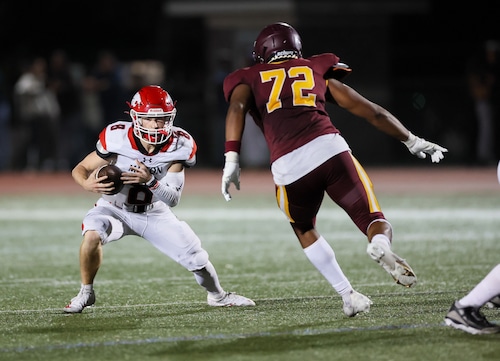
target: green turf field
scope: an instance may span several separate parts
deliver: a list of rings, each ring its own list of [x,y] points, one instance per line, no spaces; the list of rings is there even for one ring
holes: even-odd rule
[[[81,218],[95,200],[95,195],[2,197],[0,201],[0,328],[0,360],[121,360],[257,360],[474,360],[500,360],[500,334],[475,336],[444,326],[443,318],[453,300],[464,295],[500,261],[500,195],[481,194],[451,194],[379,196],[380,203],[395,229],[394,250],[409,261],[419,278],[418,285],[410,290],[394,284],[391,277],[365,254],[366,240],[342,212],[327,199],[318,218],[318,229],[332,245],[342,267],[354,286],[374,302],[370,313],[348,318],[344,316],[340,298],[307,260],[284,217],[277,208],[271,195],[238,197],[226,204],[221,196],[184,196],[175,213],[190,224],[203,240],[225,288],[255,299],[257,306],[252,308],[212,308],[206,305],[206,296],[191,274],[161,254],[141,238],[130,237],[106,246],[104,250],[104,261],[95,283],[96,305],[77,315],[65,315],[61,310],[79,289],[78,254]],[[489,321],[500,322],[500,310],[485,309]]]

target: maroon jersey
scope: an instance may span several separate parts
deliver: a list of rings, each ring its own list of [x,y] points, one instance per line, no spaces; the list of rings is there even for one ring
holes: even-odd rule
[[[326,53],[306,58],[302,58],[267,64],[256,64],[252,66],[236,70],[225,78],[223,88],[225,97],[228,102],[232,92],[237,85],[246,84],[251,87],[255,102],[250,114],[263,133],[270,151],[270,157],[271,163],[280,157],[300,147],[321,135],[340,132],[332,123],[325,107],[327,87],[326,74],[331,72],[339,62],[339,58],[335,54]]]

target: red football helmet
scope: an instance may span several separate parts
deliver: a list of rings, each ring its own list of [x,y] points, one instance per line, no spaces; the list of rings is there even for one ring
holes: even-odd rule
[[[163,89],[159,86],[154,85],[150,85],[142,88],[136,93],[128,104],[131,109],[129,113],[132,119],[134,134],[148,143],[156,145],[161,144],[168,140],[172,132],[173,123],[176,113],[175,105],[170,95]],[[147,128],[143,126],[143,118],[163,118],[164,122],[163,128],[155,129]]]
[[[300,36],[294,28],[288,24],[283,22],[278,22],[266,26],[260,33],[254,43],[253,58],[255,62],[266,63],[282,59],[298,58],[302,57],[302,45]]]

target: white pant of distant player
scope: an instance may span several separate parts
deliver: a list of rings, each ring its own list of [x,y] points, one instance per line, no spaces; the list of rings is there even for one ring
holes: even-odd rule
[[[95,230],[99,234],[103,245],[120,239],[128,235],[140,236],[149,242],[161,252],[191,271],[202,269],[208,263],[208,254],[201,246],[201,241],[186,222],[179,220],[167,205],[162,202],[156,202],[153,209],[145,213],[135,213],[124,210],[100,198],[97,202],[95,207],[88,211],[83,221],[82,236],[86,231]]]

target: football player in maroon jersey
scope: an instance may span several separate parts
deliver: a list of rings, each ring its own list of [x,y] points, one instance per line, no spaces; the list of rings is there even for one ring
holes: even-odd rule
[[[341,81],[352,70],[333,53],[326,53],[303,58],[301,38],[295,29],[288,24],[280,22],[266,26],[259,34],[254,44],[254,65],[236,70],[225,78],[223,88],[225,98],[229,104],[226,117],[225,163],[222,179],[221,191],[228,202],[231,198],[229,190],[231,182],[239,190],[240,180],[239,155],[246,114],[250,114],[263,133],[270,152],[270,161],[278,205],[287,217],[307,257],[343,299],[343,311],[349,317],[369,310],[372,303],[369,298],[354,290],[338,264],[333,249],[315,227],[315,221],[325,193],[348,214],[356,225],[368,238],[367,254],[391,275],[398,284],[410,287],[418,281],[415,273],[406,261],[392,251],[392,228],[382,212],[367,174],[352,154],[348,144],[333,124],[325,107],[327,101],[335,103],[353,114],[366,120],[381,131],[399,140],[417,157],[424,158],[428,155],[435,164],[440,161],[447,149],[418,137],[411,133],[397,118],[384,108],[368,100]]]

